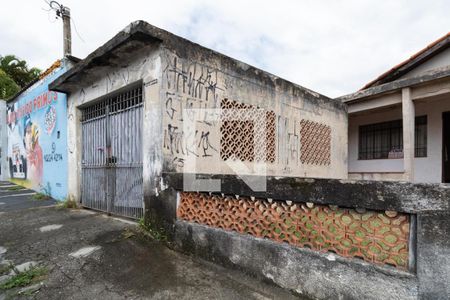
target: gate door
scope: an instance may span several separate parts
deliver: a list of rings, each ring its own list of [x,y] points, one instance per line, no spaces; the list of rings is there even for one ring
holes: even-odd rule
[[[81,197],[82,205],[86,207],[136,219],[143,216],[143,178],[142,155],[142,120],[143,116],[142,85],[108,98],[88,107],[82,109],[82,176]]]

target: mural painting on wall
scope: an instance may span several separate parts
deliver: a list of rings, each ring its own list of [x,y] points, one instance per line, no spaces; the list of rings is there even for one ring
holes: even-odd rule
[[[8,147],[9,174],[12,181],[24,186],[50,195],[60,200],[66,196],[67,177],[66,172],[66,141],[65,137],[66,127],[66,99],[64,94],[48,91],[45,86],[32,91],[7,106],[7,118],[9,142]]]

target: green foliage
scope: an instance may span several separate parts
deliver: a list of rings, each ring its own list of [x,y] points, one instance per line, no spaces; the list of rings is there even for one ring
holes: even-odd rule
[[[63,201],[58,204],[58,208],[62,208],[73,209],[78,207],[77,202],[72,198],[74,197],[69,196],[67,197],[66,197],[64,201]]]
[[[39,201],[48,200],[52,198],[46,194],[42,193],[37,193],[32,196],[33,201],[34,200],[41,200]]]
[[[33,199],[36,200],[48,200],[52,198],[51,195],[51,187],[49,181],[46,186],[40,185],[41,187],[41,192],[39,192],[32,196]]]
[[[33,267],[28,270],[15,275],[0,285],[0,290],[6,290],[11,289],[17,287],[21,287],[26,286],[35,281],[36,280],[38,280],[44,276],[48,273],[47,269],[43,267]]]
[[[8,55],[4,56],[0,56],[0,99],[7,99],[19,92],[21,88],[25,87],[28,83],[35,79],[40,75],[41,71],[37,68],[29,68],[26,61],[22,60],[17,57],[13,55]]]
[[[15,186],[8,187],[7,190],[11,191],[15,191],[25,189],[24,187],[19,185],[15,185]]]
[[[14,80],[9,77],[4,71],[0,69],[0,99],[7,99],[11,97],[15,94],[20,90],[20,88],[14,81]]]
[[[158,241],[165,241],[167,240],[167,236],[165,232],[164,228],[156,226],[157,225],[151,222],[152,221],[147,221],[143,218],[139,219],[138,224],[141,230],[152,237],[154,239]]]
[[[4,71],[18,86],[22,88],[26,85],[33,80],[38,77],[41,72],[38,68],[29,68],[26,61],[20,59],[14,55],[7,55],[5,56],[0,56],[0,69]]]

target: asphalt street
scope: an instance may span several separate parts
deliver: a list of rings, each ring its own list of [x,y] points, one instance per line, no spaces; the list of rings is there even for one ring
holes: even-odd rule
[[[14,188],[10,182],[0,182],[0,284],[16,279],[14,268],[24,271],[39,270],[39,276],[35,276],[29,284],[5,289],[0,288],[0,299],[203,299],[296,299],[294,295],[269,283],[262,282],[235,270],[230,270],[214,264],[173,251],[160,242],[153,240],[141,232],[135,223],[84,209],[68,209],[56,207],[54,200],[34,200],[32,190]]]

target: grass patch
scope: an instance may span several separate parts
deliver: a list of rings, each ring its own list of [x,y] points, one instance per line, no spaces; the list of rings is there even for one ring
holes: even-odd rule
[[[146,222],[144,218],[140,218],[138,222],[139,228],[155,240],[160,241],[167,241],[167,236],[163,227],[159,228],[154,224],[147,222]]]
[[[71,197],[70,196],[63,199],[65,200],[58,203],[57,207],[61,209],[63,208],[70,209],[74,209],[78,207],[78,205],[76,201]]]
[[[9,191],[14,191],[21,190],[25,189],[25,187],[17,185],[9,187],[6,189]]]
[[[43,201],[45,200],[49,200],[52,198],[48,195],[43,193],[37,192],[39,193],[34,194],[32,197],[33,200]]]
[[[0,290],[6,290],[18,287],[21,287],[29,285],[31,283],[41,280],[42,278],[48,274],[48,270],[46,268],[42,267],[33,267],[28,270],[21,273],[15,275],[8,280],[2,284],[0,286]]]

